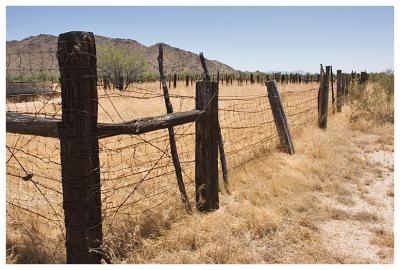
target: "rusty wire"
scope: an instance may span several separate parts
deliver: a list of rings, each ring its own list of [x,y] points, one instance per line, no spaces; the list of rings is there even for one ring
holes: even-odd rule
[[[157,208],[162,208],[174,201],[179,202],[179,193],[176,185],[174,168],[170,154],[168,131],[164,129],[140,135],[122,135],[99,139],[101,190],[95,190],[91,192],[101,192],[103,228],[106,236],[119,218],[135,215]],[[58,139],[7,133],[7,217],[9,224],[17,222],[27,223],[34,219],[42,228],[52,232],[55,236],[64,235],[64,219],[62,205],[62,194],[60,148]],[[257,95],[219,95],[219,118],[225,147],[228,169],[234,168],[270,150],[278,145],[278,137],[267,96],[263,94]],[[41,117],[61,118],[61,102],[57,63],[54,52],[7,54],[7,112],[15,112]],[[98,122],[109,123],[122,123],[142,117],[165,114],[162,92],[158,87],[136,84],[123,91],[108,89],[98,86]],[[305,84],[301,91],[280,93],[290,128],[295,129],[314,124],[317,118],[317,88]],[[195,123],[191,123],[175,127],[176,141],[184,179],[190,202],[194,204]],[[194,109],[195,98],[193,88],[188,91],[171,91],[170,97],[176,111],[185,111]],[[33,93],[19,93],[16,89],[34,89]],[[27,178],[28,173],[33,176]]]

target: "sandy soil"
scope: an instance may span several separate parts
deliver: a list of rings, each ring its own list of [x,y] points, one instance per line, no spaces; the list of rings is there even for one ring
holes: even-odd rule
[[[355,155],[368,162],[370,169],[363,172],[357,180],[357,184],[351,183],[346,184],[343,188],[351,195],[351,199],[344,202],[331,197],[325,194],[320,197],[321,201],[325,206],[341,213],[355,217],[354,220],[330,220],[320,225],[322,240],[329,252],[334,256],[347,258],[346,261],[364,263],[393,263],[392,250],[383,248],[374,242],[377,233],[389,233],[393,232],[394,211],[394,199],[393,195],[394,181],[394,173],[393,168],[394,156],[394,152],[389,150],[385,150],[385,145],[379,144],[379,135],[365,135],[352,139],[349,143],[354,149]],[[366,141],[370,142],[367,144],[363,143]]]

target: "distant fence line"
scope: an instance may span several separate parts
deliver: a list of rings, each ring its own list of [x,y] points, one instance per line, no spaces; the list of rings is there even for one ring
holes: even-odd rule
[[[41,90],[33,95],[20,90],[12,95],[13,88],[39,86],[40,81],[28,83],[17,79],[23,77],[22,56],[18,65],[7,63],[9,78],[7,91],[14,99],[7,99],[7,216],[16,221],[31,217],[44,221],[45,226],[56,228],[66,239],[67,263],[97,263],[106,258],[102,249],[102,242],[119,218],[158,207],[171,200],[178,191],[183,196],[178,169],[185,181],[186,188],[194,188],[196,208],[200,211],[211,211],[219,208],[219,172],[221,168],[218,158],[222,154],[230,168],[234,168],[272,147],[280,145],[283,150],[291,154],[295,153],[290,131],[317,122],[320,128],[327,128],[328,114],[340,111],[348,93],[348,85],[358,78],[353,74],[345,74],[338,70],[335,79],[328,65],[318,75],[280,74],[248,74],[241,76],[217,74],[210,77],[210,81],[196,81],[196,96],[160,93],[135,86],[125,91],[98,92],[94,34],[86,32],[70,32],[59,35],[57,55],[59,78],[52,66],[45,68],[41,65],[35,68],[30,65],[29,74],[46,73]],[[120,100],[165,98],[167,114],[136,119],[127,119],[130,107],[122,107]],[[265,83],[267,94],[252,96],[218,96],[219,84],[232,84],[234,78],[239,83]],[[310,88],[297,92],[279,93],[277,83],[307,83],[316,81],[320,83],[319,89]],[[169,98],[180,100],[181,108],[176,113],[168,108]],[[187,86],[193,77],[174,75],[172,81],[183,80]],[[361,73],[359,80],[364,83],[368,78],[367,73]],[[170,184],[177,176],[179,189]],[[18,99],[18,95],[33,96],[33,99]],[[329,97],[332,101],[332,110],[328,111]],[[192,107],[191,111],[181,111],[182,107]],[[203,79],[203,75],[199,75],[196,80]],[[168,78],[164,76],[165,88]],[[27,214],[21,217],[20,212]]]

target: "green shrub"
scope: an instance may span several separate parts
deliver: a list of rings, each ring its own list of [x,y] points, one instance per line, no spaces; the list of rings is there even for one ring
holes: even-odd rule
[[[355,121],[361,117],[367,120],[372,120],[381,124],[387,122],[394,123],[394,76],[393,71],[388,71],[384,73],[371,73],[367,82],[363,84],[355,83],[351,84],[349,90],[350,99],[352,110],[351,120]]]
[[[126,48],[107,45],[98,45],[96,49],[97,51],[97,61],[98,73],[99,77],[107,80],[111,82],[113,86],[120,90],[125,90],[132,83],[140,81],[142,77],[147,69],[147,65],[144,58],[140,55],[134,53],[130,51]]]

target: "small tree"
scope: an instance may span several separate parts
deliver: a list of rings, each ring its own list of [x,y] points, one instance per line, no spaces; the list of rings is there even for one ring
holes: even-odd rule
[[[125,48],[107,45],[98,45],[96,49],[97,49],[97,55],[98,59],[97,61],[98,73],[101,78],[111,82],[114,87],[120,90],[126,90],[129,85],[140,80],[147,68],[146,62],[143,57],[137,54],[132,52]]]

